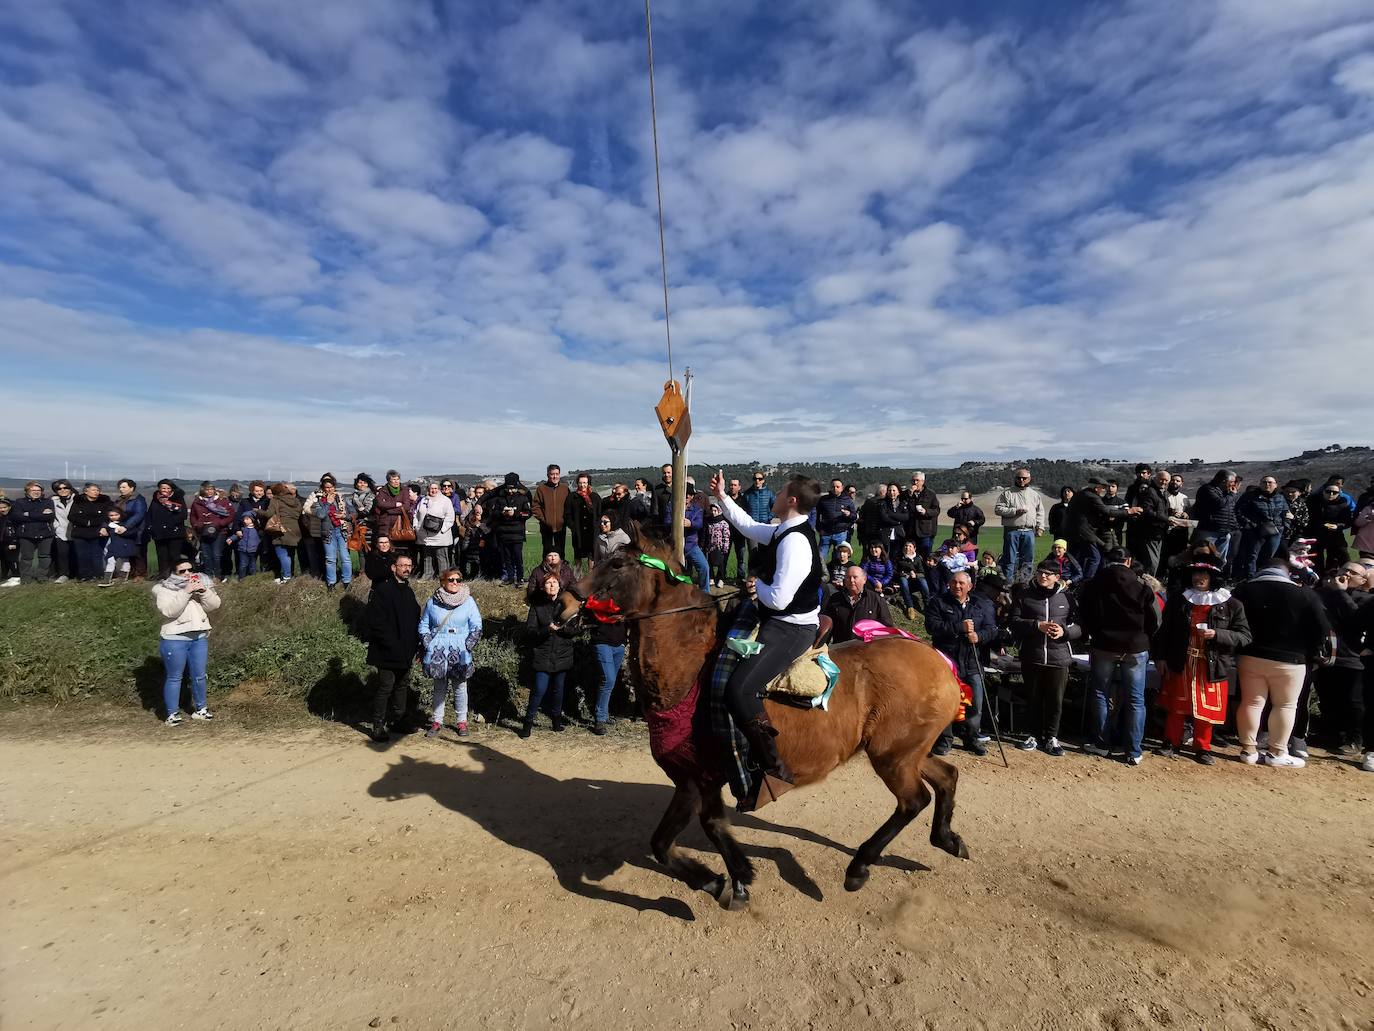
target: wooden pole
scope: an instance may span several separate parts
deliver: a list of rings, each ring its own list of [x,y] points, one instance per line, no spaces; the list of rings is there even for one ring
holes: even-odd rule
[[[685,566],[685,528],[683,523],[686,505],[686,465],[684,451],[679,449],[672,454],[673,482],[672,486],[673,510],[673,546],[678,562]]]

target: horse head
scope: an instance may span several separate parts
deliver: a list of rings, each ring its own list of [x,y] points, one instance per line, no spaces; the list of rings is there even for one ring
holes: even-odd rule
[[[662,607],[657,602],[670,588],[691,583],[673,554],[671,542],[632,523],[628,529],[630,540],[597,564],[592,571],[563,592],[561,617],[565,624],[590,616],[604,620],[640,618]]]

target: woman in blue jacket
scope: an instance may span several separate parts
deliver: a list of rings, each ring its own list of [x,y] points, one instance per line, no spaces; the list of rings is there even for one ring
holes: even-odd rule
[[[454,698],[456,734],[460,737],[468,737],[467,708],[467,681],[473,669],[473,653],[482,633],[482,618],[458,568],[450,568],[441,573],[439,585],[423,609],[418,628],[423,654],[423,668],[433,681],[433,710],[427,737],[435,737],[441,731],[448,697],[451,691]]]

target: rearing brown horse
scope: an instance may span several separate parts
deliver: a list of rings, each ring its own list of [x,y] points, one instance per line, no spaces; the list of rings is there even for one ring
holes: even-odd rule
[[[891,637],[866,644],[851,642],[832,647],[830,653],[841,673],[826,709],[807,710],[767,701],[767,712],[778,732],[778,747],[798,787],[817,783],[861,750],[867,754],[875,771],[896,797],[896,810],[857,851],[846,872],[845,888],[854,891],[866,884],[871,866],[895,837],[935,796],[931,843],[957,857],[968,858],[964,843],[950,827],[958,774],[956,766],[928,753],[942,730],[954,719],[961,703],[958,683],[939,653],[921,642]],[[643,555],[665,561],[670,569],[680,570],[665,544],[638,535],[562,596],[564,621],[576,618],[586,598],[612,599],[630,623],[631,671],[640,699],[650,713],[664,713],[685,700],[697,682],[717,642],[717,608],[709,597],[690,584],[679,582],[640,561]],[[731,831],[722,795],[723,773],[686,770],[659,760],[677,789],[652,839],[653,854],[669,871],[695,888],[705,889],[731,909],[744,908],[755,871]],[[674,842],[695,815],[725,862],[729,881],[679,851]],[[706,705],[707,688],[703,687],[697,704]]]

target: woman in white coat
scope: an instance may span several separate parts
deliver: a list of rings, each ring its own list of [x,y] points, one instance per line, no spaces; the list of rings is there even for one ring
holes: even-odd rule
[[[414,517],[414,526],[421,552],[421,558],[416,574],[417,578],[424,579],[426,570],[432,566],[434,579],[438,579],[441,573],[449,564],[449,553],[454,539],[453,534],[455,515],[451,500],[442,493],[438,482],[430,481],[427,486],[427,493],[418,503]]]
[[[159,652],[166,670],[163,691],[167,727],[176,726],[184,721],[180,711],[180,699],[183,676],[189,665],[193,703],[192,720],[212,720],[214,715],[207,709],[207,674],[208,636],[211,628],[208,613],[220,608],[221,601],[215,590],[213,576],[195,573],[191,560],[183,559],[175,564],[173,573],[153,588],[153,595],[159,611],[166,621],[161,628]]]

